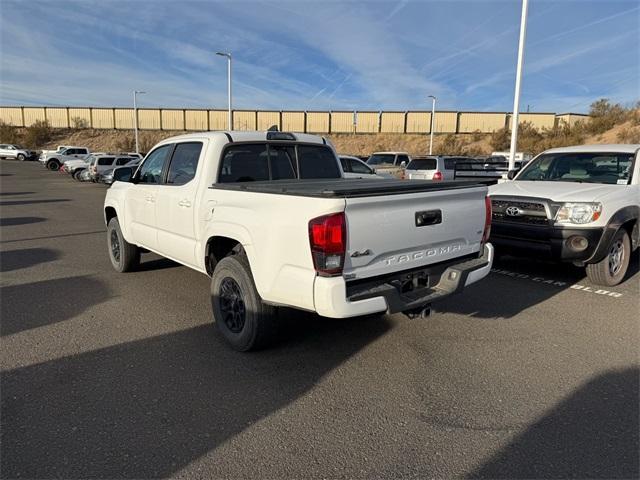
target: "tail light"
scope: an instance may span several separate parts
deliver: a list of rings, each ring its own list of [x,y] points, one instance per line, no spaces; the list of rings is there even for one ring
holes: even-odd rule
[[[491,230],[492,210],[492,206],[490,197],[486,195],[485,200],[485,222],[483,234],[482,239],[482,243],[486,243],[489,239]]]
[[[443,177],[442,172],[436,171],[433,175],[432,180],[437,181],[442,181],[443,179]]]
[[[314,267],[317,273],[322,276],[332,276],[341,274],[343,269],[346,246],[346,231],[345,216],[343,212],[324,216],[313,219],[309,222],[309,237]]]
[[[407,179],[406,178],[405,170],[403,170],[400,172],[400,176],[399,178],[403,180]]]

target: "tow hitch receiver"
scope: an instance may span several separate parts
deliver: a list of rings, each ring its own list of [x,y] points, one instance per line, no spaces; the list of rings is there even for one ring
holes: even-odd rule
[[[431,305],[426,306],[417,308],[404,311],[403,313],[410,319],[425,319],[430,316],[431,312]]]

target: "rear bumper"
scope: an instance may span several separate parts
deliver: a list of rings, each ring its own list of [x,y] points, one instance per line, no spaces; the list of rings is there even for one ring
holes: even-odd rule
[[[378,313],[395,313],[425,307],[450,295],[461,291],[464,287],[476,282],[488,275],[491,269],[495,250],[491,244],[485,244],[482,256],[462,261],[455,261],[427,267],[419,271],[429,277],[429,286],[404,292],[399,289],[397,278],[408,272],[400,272],[392,279],[367,282],[363,288],[355,288],[347,284],[342,277],[317,277],[314,284],[314,293],[315,309],[318,314],[332,318],[343,318]]]

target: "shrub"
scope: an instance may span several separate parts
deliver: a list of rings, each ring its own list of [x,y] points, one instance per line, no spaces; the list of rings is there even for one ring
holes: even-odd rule
[[[79,117],[74,117],[72,118],[71,119],[71,123],[74,129],[84,129],[89,127],[89,125],[86,119]]]
[[[0,142],[4,143],[13,144],[19,144],[21,139],[18,129],[15,127],[0,120]]]
[[[504,127],[492,133],[489,142],[494,151],[504,151],[509,149],[510,145],[510,137],[511,139],[510,129]]]
[[[441,154],[446,155],[460,155],[463,153],[463,149],[464,145],[462,141],[457,138],[454,134],[447,134],[444,138],[440,146],[439,150]]]
[[[600,134],[610,129],[617,124],[622,123],[627,119],[628,113],[620,104],[611,104],[608,99],[603,98],[592,103],[590,109],[590,120],[587,126],[590,133],[595,134]]]
[[[636,144],[640,143],[640,127],[633,127],[629,128],[623,128],[617,135],[617,139],[622,143]]]
[[[475,130],[472,134],[471,137],[473,142],[477,142],[482,140],[484,138],[484,134],[479,130]]]
[[[29,127],[26,128],[24,136],[24,142],[28,148],[38,148],[50,141],[52,138],[52,129],[47,121],[37,121]]]

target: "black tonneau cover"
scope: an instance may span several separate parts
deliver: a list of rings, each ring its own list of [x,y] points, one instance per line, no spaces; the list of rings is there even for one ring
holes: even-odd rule
[[[258,193],[281,194],[299,196],[327,198],[346,198],[414,193],[423,192],[462,189],[472,187],[487,187],[478,181],[445,181],[377,179],[373,180],[357,179],[303,179],[301,180],[278,180],[213,184],[210,188],[224,190],[245,191]]]

